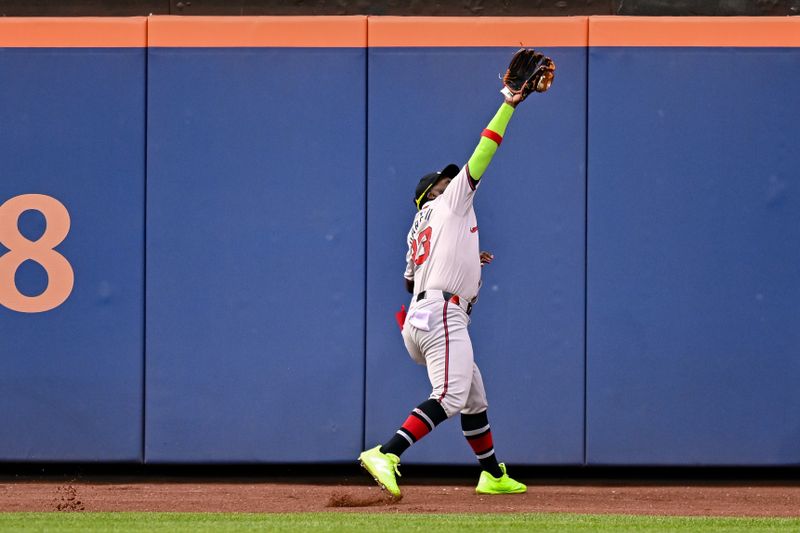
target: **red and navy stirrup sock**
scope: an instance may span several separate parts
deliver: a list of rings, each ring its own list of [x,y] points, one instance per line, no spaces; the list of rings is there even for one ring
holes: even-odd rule
[[[429,399],[416,407],[391,439],[381,447],[381,453],[392,453],[399,456],[409,447],[429,433],[439,424],[448,418],[440,403],[434,399]]]
[[[474,452],[483,470],[488,471],[493,477],[500,478],[503,474],[499,466],[494,449],[492,436],[488,420],[487,411],[480,412],[482,413],[468,415],[463,413],[461,416],[461,424],[463,433]]]

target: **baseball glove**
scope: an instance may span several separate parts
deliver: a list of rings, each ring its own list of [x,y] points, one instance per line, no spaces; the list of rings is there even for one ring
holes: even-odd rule
[[[507,70],[502,79],[504,86],[502,93],[510,98],[514,95],[520,94],[523,100],[532,92],[544,92],[548,90],[554,78],[555,64],[551,59],[532,49],[521,48],[514,54]]]

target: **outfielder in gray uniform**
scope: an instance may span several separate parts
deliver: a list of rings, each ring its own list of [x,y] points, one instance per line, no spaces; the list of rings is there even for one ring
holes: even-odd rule
[[[408,234],[405,279],[407,289],[413,294],[402,332],[404,343],[412,359],[426,368],[432,388],[429,398],[416,407],[388,442],[360,453],[361,464],[394,498],[401,495],[396,479],[401,454],[446,419],[460,413],[462,431],[483,469],[475,492],[482,494],[509,494],[526,492],[526,486],[509,477],[504,464],[497,461],[487,414],[488,403],[480,371],[474,360],[472,345],[468,331],[469,315],[480,286],[481,267],[492,260],[491,254],[480,251],[478,229],[473,200],[484,173],[502,140],[508,123],[517,105],[532,91],[544,92],[552,82],[552,66],[545,86],[537,79],[527,91],[512,92],[504,89],[505,100],[484,131],[474,152],[463,169],[451,163],[441,171],[424,176],[417,184],[414,201],[418,211]],[[545,58],[536,53],[538,62]]]

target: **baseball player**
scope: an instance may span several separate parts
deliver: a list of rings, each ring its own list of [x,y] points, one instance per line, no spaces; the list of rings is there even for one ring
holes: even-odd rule
[[[487,414],[488,405],[480,371],[474,361],[472,345],[468,331],[469,315],[478,295],[482,266],[491,262],[493,255],[479,250],[479,230],[473,205],[474,195],[481,183],[481,178],[502,140],[508,123],[516,107],[531,92],[545,92],[552,83],[555,67],[552,61],[531,49],[521,49],[514,56],[504,77],[504,101],[482,134],[476,149],[463,169],[451,163],[441,171],[425,175],[416,186],[414,201],[417,211],[407,238],[408,248],[405,273],[406,288],[413,296],[402,327],[403,340],[412,360],[426,367],[432,390],[430,397],[416,407],[392,437],[384,444],[362,452],[359,457],[362,466],[395,498],[401,495],[396,479],[401,454],[448,418],[460,413],[462,431],[482,468],[476,490],[480,494],[510,494],[526,492],[525,485],[508,476],[505,465],[497,461]]]

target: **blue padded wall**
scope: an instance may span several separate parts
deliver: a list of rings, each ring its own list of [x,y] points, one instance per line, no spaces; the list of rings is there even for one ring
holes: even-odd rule
[[[144,213],[145,135],[145,50],[141,48],[94,49],[4,48],[0,52],[0,155],[3,165],[0,181],[0,205],[12,197],[30,194],[49,195],[65,206],[72,224],[65,240],[55,248],[72,265],[75,286],[63,304],[46,312],[22,313],[0,306],[0,461],[138,461],[142,458]],[[25,296],[37,296],[48,286],[48,275],[39,264],[28,260],[18,268],[14,283]],[[37,240],[47,227],[42,213],[30,210],[20,216],[18,228],[29,240]],[[9,251],[0,244],[0,257]]]
[[[588,223],[587,450],[589,464],[720,465],[779,465],[800,463],[800,390],[795,383],[800,372],[800,206],[797,140],[800,135],[800,101],[795,97],[800,79],[798,49],[674,48],[591,48],[590,55]]]
[[[476,358],[482,371],[490,403],[489,414],[499,459],[520,464],[579,464],[583,462],[585,112],[586,56],[585,48],[547,48],[559,66],[553,91],[532,97],[517,109],[501,146],[486,174],[475,203],[483,249],[494,252],[495,262],[483,270],[484,285],[470,327]],[[515,50],[508,48],[369,48],[367,326],[366,447],[387,440],[414,407],[431,392],[425,369],[414,364],[407,354],[392,314],[409,300],[402,281],[406,249],[405,238],[415,211],[412,200],[418,178],[453,161],[462,166],[472,153],[481,132],[502,102],[497,65],[505,65]],[[457,416],[403,455],[404,462],[475,464],[475,457],[462,436]]]
[[[46,312],[24,313],[2,306],[11,284],[0,284],[0,461],[208,463],[353,462],[361,449],[385,441],[430,391],[425,370],[409,360],[393,315],[409,298],[401,281],[414,186],[422,175],[452,162],[464,164],[501,101],[497,74],[516,48],[483,47],[238,48],[236,30],[230,48],[128,48],[74,48],[84,34],[75,29],[62,48],[0,48],[0,161],[0,204],[25,194],[49,195],[64,205],[71,219],[69,234],[56,248],[75,271],[74,287],[66,302]],[[482,248],[494,252],[470,329],[487,388],[493,434],[500,459],[516,465],[800,465],[800,394],[795,382],[800,370],[800,176],[798,170],[800,48],[703,48],[679,31],[671,37],[690,47],[557,47],[544,49],[559,64],[554,88],[520,105],[476,198]],[[403,463],[475,464],[456,418],[404,454]],[[31,240],[53,229],[35,209],[21,214],[17,228],[0,218],[0,241],[18,231]],[[41,293],[51,279],[39,263],[24,261],[12,282],[26,296]],[[413,35],[396,31],[390,19],[369,35],[378,43],[438,38],[430,20],[421,20]],[[601,43],[610,33],[601,17],[593,24]],[[270,29],[245,29],[271,38]],[[0,261],[10,252],[0,243]]]
[[[365,239],[364,218],[365,172],[365,48],[307,48],[149,48],[147,259],[147,321],[146,462],[296,462],[353,460],[361,447],[363,410]],[[326,83],[307,83],[310,70]]]

